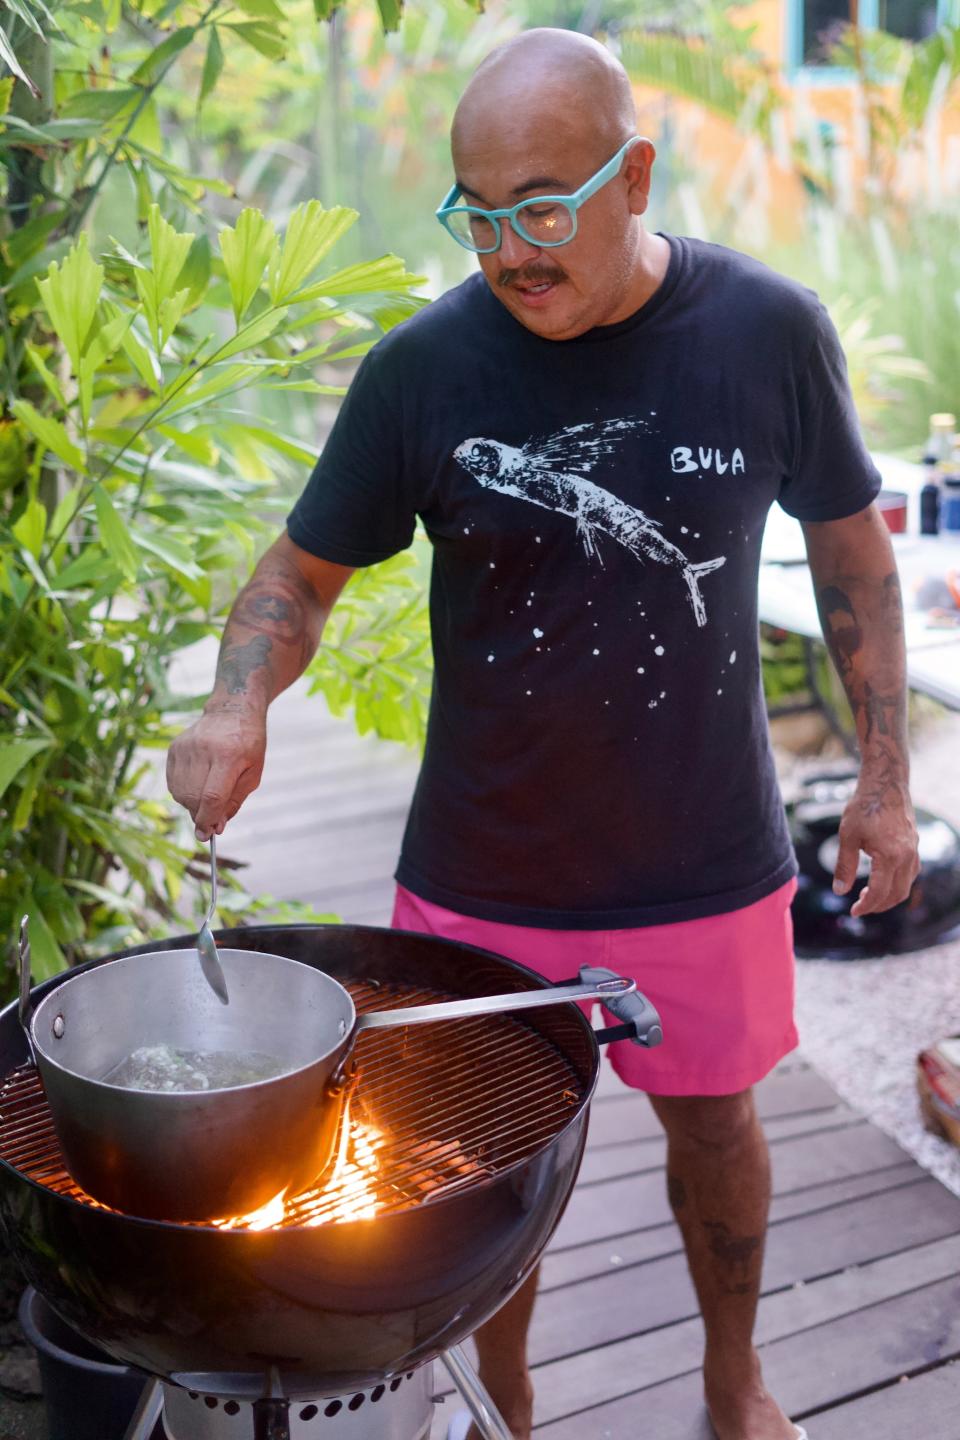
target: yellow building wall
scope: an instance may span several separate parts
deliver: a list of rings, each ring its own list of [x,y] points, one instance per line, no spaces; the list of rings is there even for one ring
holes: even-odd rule
[[[783,96],[785,104],[775,123],[771,145],[695,103],[646,86],[635,87],[642,128],[655,142],[668,119],[676,164],[696,173],[697,183],[687,198],[692,210],[702,205],[708,234],[719,216],[738,219],[748,238],[755,233],[757,244],[795,238],[805,210],[806,193],[795,162],[796,146],[808,152],[812,142],[815,171],[826,167],[833,180],[835,202],[842,210],[861,211],[870,168],[868,134],[863,98],[857,86],[849,81],[828,84],[824,72],[787,73],[787,0],[759,0],[736,11],[737,26],[753,29],[753,44],[766,60],[772,80]],[[897,194],[905,202],[922,200],[937,203],[948,197],[960,198],[960,97],[954,96],[929,132],[880,177],[880,186]],[[823,121],[832,128],[830,155],[821,152]],[[891,88],[881,93],[888,101],[895,94]]]

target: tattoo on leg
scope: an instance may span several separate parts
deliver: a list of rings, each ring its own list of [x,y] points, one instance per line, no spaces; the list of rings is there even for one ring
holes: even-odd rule
[[[222,681],[230,694],[239,694],[245,692],[248,679],[255,670],[266,667],[273,641],[265,635],[257,635],[244,644],[228,645],[221,654],[217,666],[217,679]]]
[[[731,1278],[720,1281],[726,1293],[735,1294],[748,1294],[756,1288],[758,1278],[754,1273],[757,1258],[762,1247],[763,1236],[734,1236],[724,1222],[704,1220],[703,1225],[707,1235],[709,1249],[729,1274]]]
[[[684,1184],[680,1177],[668,1173],[667,1182],[668,1199],[671,1207],[674,1212],[681,1210],[687,1203],[687,1192]]]

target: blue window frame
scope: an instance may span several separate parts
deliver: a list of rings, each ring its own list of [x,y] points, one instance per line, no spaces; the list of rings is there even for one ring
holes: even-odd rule
[[[851,6],[848,0],[787,0],[787,69],[793,74],[801,73],[805,80],[836,85],[852,78],[851,72],[828,63],[827,57],[832,33],[851,21]],[[960,23],[960,0],[860,0],[859,11],[860,24],[866,30],[881,29],[905,39],[920,40],[933,33],[938,26],[949,22]]]

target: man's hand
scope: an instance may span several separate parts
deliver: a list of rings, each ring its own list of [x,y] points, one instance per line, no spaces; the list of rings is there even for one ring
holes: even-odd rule
[[[200,840],[220,832],[260,782],[265,756],[267,706],[302,673],[319,643],[325,620],[353,570],[309,555],[283,534],[268,550],[233,605],[224,630],[213,692],[199,721],[175,740],[168,755],[167,780],[172,797],[190,811]]]
[[[245,800],[260,784],[266,749],[266,718],[245,705],[211,709],[172,743],[167,760],[167,784],[173,798],[188,810],[194,821],[198,839],[205,841],[214,833],[221,834],[227,821],[233,818]]]
[[[912,804],[905,787],[880,772],[863,770],[856,790],[845,808],[839,831],[839,847],[833,887],[836,894],[848,894],[856,878],[860,850],[871,858],[870,879],[849,912],[856,917],[884,911],[906,899],[920,870],[917,831]]]

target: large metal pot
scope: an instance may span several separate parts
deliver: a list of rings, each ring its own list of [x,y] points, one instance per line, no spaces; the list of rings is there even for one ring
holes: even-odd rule
[[[151,952],[123,957],[63,980],[25,1020],[69,1173],[88,1194],[114,1209],[143,1217],[197,1221],[248,1213],[284,1191],[296,1193],[320,1176],[332,1156],[349,1079],[348,1056],[361,1030],[488,1014],[572,1000],[632,998],[636,1014],[635,982],[607,973],[593,982],[358,1015],[348,990],[327,973],[283,956],[240,949],[219,950],[231,1003],[223,1007],[203,977],[194,948]],[[232,1087],[185,1092],[130,1089],[103,1078],[139,1047],[159,1045],[190,1051],[260,1052],[284,1062],[284,1072],[274,1078]],[[642,999],[652,1023],[657,1015]]]

